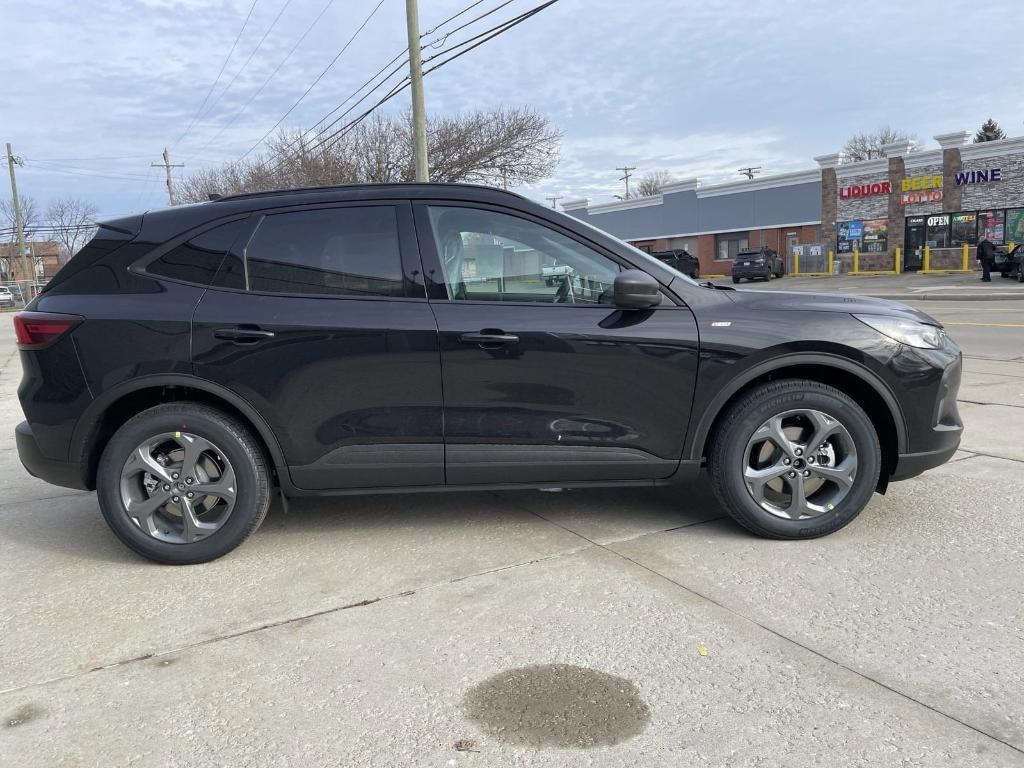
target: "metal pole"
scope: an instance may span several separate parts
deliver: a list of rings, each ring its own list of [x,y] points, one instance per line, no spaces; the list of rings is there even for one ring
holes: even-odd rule
[[[12,199],[18,250],[22,271],[22,275],[27,284],[22,290],[22,302],[27,304],[30,284],[29,267],[24,238],[24,230],[19,197],[16,182],[15,167],[16,161],[13,154],[12,145],[8,142],[6,147],[12,193]]]
[[[425,111],[421,51],[417,0],[406,0],[408,45],[412,102],[413,132],[416,182],[429,182],[429,176],[425,119]]]

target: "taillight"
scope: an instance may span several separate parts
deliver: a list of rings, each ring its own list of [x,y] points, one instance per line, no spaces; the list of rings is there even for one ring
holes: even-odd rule
[[[14,322],[18,347],[22,349],[38,349],[48,346],[56,341],[81,322],[83,318],[79,316],[62,314],[27,311],[21,311],[14,316]]]

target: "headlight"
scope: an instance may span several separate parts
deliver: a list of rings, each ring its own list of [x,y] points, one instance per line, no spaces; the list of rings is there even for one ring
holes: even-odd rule
[[[854,314],[855,318],[882,334],[909,346],[920,348],[937,349],[943,346],[945,338],[945,332],[942,328],[924,323],[895,317],[876,315],[864,315]]]

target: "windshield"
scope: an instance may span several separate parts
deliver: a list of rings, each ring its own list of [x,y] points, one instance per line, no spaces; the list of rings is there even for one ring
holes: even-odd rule
[[[696,286],[701,284],[672,267],[672,265],[664,261],[659,260],[647,253],[633,246],[627,242],[607,233],[587,222],[572,217],[573,225],[580,225],[606,236],[611,237],[624,246],[635,255],[639,257],[638,262],[643,263],[652,261],[657,263],[661,268],[666,269],[685,282]]]

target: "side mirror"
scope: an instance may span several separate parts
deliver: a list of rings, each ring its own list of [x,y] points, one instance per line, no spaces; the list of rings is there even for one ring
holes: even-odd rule
[[[615,276],[613,287],[613,303],[619,307],[629,309],[646,309],[656,306],[661,303],[660,285],[655,278],[640,270],[631,269],[620,272]]]

